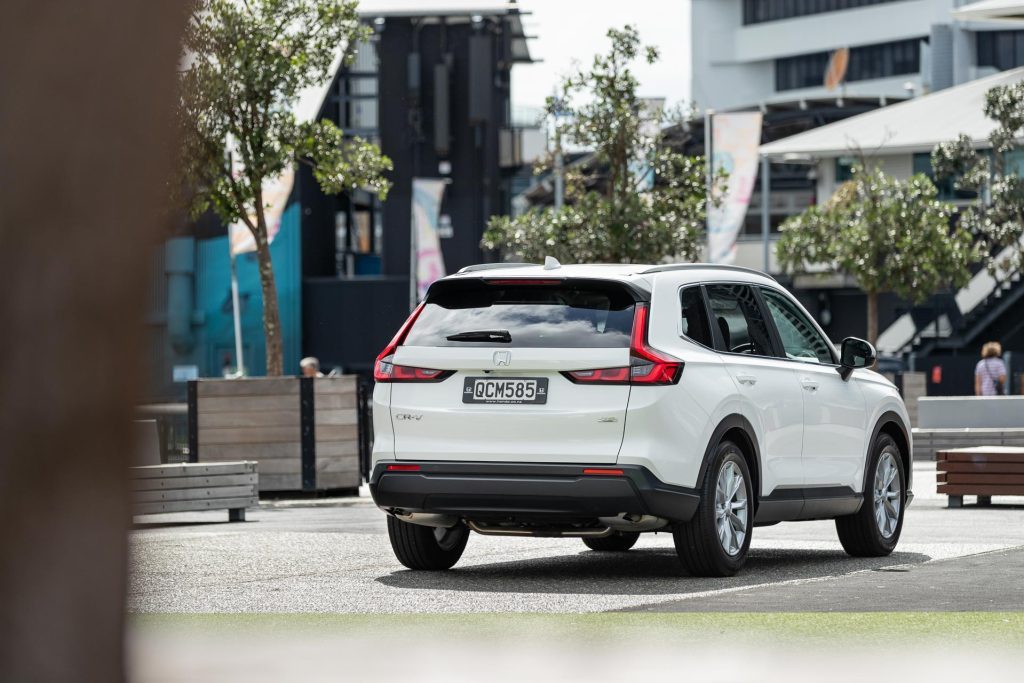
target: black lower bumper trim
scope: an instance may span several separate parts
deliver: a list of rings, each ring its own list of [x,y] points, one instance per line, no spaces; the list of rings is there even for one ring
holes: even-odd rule
[[[386,509],[449,514],[472,519],[516,519],[545,521],[586,520],[623,513],[655,515],[672,521],[688,521],[700,503],[696,490],[664,484],[644,467],[633,465],[567,465],[404,461],[378,463],[370,476],[370,490],[375,504]],[[584,469],[592,468],[622,470],[622,475],[584,474]],[[396,464],[417,465],[418,471],[388,471],[386,466]]]

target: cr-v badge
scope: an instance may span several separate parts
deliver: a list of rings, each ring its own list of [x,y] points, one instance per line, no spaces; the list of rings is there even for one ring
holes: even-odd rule
[[[500,367],[502,366],[507,367],[510,365],[510,352],[506,351],[496,351],[493,355],[493,365]]]

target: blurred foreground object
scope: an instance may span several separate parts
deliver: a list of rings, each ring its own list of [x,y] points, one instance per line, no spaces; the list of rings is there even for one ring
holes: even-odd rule
[[[141,389],[142,314],[151,246],[160,234],[160,207],[171,168],[176,66],[186,3],[115,0],[49,3],[14,0],[5,4],[0,31],[0,156],[5,162],[0,188],[0,316],[4,333],[0,363],[0,553],[0,680],[116,681],[123,678],[123,606],[126,573],[127,471],[132,450],[132,406]]]

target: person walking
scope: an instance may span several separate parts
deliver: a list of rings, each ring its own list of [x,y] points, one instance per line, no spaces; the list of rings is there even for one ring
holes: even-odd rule
[[[1002,348],[999,342],[992,341],[984,344],[981,354],[982,358],[977,364],[975,370],[975,396],[989,396],[1004,395],[1006,382],[1006,367],[1002,357]]]

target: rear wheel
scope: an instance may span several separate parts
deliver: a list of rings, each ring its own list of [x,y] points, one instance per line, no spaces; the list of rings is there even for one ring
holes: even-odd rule
[[[891,436],[882,433],[876,440],[868,470],[870,474],[864,494],[864,502],[857,514],[836,518],[836,526],[840,542],[849,555],[857,557],[880,557],[889,555],[896,548],[902,528],[904,509],[905,472],[899,448]]]
[[[455,565],[462,555],[468,539],[469,529],[461,524],[451,528],[429,527],[405,522],[389,515],[387,519],[389,537],[394,553],[401,564],[413,570],[446,570]]]
[[[677,552],[682,563],[691,574],[698,576],[733,576],[745,562],[750,543],[753,514],[752,506],[753,496],[752,482],[747,464],[740,449],[733,442],[725,441],[719,445],[707,471],[702,487],[700,504],[692,519],[675,527],[673,535]]]
[[[596,551],[611,552],[619,552],[626,551],[633,547],[637,541],[640,534],[637,532],[627,532],[617,531],[608,536],[597,538],[583,538],[584,544],[589,548]]]

